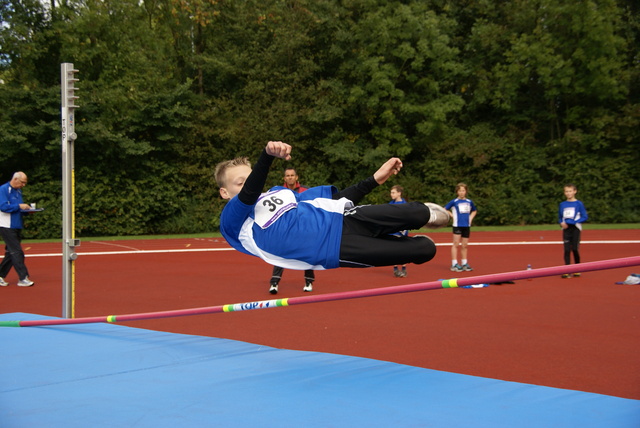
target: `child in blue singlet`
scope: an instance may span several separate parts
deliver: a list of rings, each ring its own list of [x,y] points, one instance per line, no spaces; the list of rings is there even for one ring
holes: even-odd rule
[[[403,197],[404,192],[404,188],[399,185],[393,185],[390,191],[391,200],[388,204],[403,204],[407,202]],[[398,265],[394,265],[393,270],[395,277],[407,277],[406,264],[402,266],[401,270],[398,269]],[[404,230],[393,234],[395,236],[408,236],[408,230]]]
[[[394,157],[385,162],[373,175],[358,183],[341,191],[332,186],[317,186],[298,194],[280,185],[262,193],[270,167],[275,158],[291,159],[291,145],[278,141],[269,141],[252,169],[247,158],[238,158],[217,164],[215,174],[221,197],[228,200],[220,219],[220,231],[229,244],[237,250],[263,259],[268,263],[288,269],[313,270],[347,267],[391,266],[412,263],[421,264],[435,257],[436,247],[432,240],[425,237],[395,237],[390,234],[406,229],[435,228],[446,226],[450,215],[444,208],[432,203],[411,202],[406,204],[357,205],[364,196],[402,169],[402,161]]]
[[[468,244],[470,236],[470,228],[473,220],[477,213],[477,209],[475,205],[471,200],[467,198],[468,186],[464,183],[458,183],[455,189],[457,197],[445,205],[445,209],[450,210],[453,220],[453,238],[451,270],[455,272],[471,271],[473,270],[468,262]],[[458,263],[458,250],[460,250],[461,263]]]
[[[571,253],[573,253],[575,264],[580,264],[580,259],[579,246],[581,238],[582,223],[589,219],[583,203],[575,197],[578,188],[573,184],[568,184],[564,186],[564,193],[566,200],[560,203],[558,216],[560,225],[563,233],[564,259],[565,265],[569,265],[570,261]],[[581,275],[578,271],[572,274],[562,274],[563,278],[579,277]]]

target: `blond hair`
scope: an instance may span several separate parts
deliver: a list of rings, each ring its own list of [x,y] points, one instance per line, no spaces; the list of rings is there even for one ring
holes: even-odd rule
[[[217,185],[221,188],[226,186],[226,173],[229,168],[240,166],[246,166],[251,167],[248,157],[239,157],[234,159],[221,162],[217,164],[215,168],[214,175]]]

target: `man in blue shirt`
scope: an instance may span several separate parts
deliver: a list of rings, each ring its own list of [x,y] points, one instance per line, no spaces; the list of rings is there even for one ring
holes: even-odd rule
[[[12,267],[14,267],[19,277],[19,281],[17,285],[25,287],[31,286],[35,283],[29,279],[29,273],[24,261],[24,253],[21,246],[21,231],[23,227],[22,215],[22,210],[27,210],[31,208],[28,204],[23,203],[22,193],[21,189],[27,184],[28,179],[24,172],[16,172],[13,176],[11,180],[0,187],[0,235],[5,243],[5,254],[0,266],[0,286],[5,286],[9,285],[4,279]]]

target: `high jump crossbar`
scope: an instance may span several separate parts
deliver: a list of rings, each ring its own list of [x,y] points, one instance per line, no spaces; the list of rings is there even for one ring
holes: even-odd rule
[[[131,314],[65,319],[32,320],[14,321],[0,321],[0,327],[17,327],[50,326],[72,324],[101,323],[110,323],[198,315],[225,312],[233,312],[257,309],[264,309],[304,304],[378,296],[456,287],[487,283],[494,283],[551,276],[574,273],[579,266],[579,272],[585,272],[634,266],[640,265],[640,256],[581,263],[577,265],[566,265],[510,272],[441,280],[428,282],[378,288],[278,299],[242,303],[177,310]]]

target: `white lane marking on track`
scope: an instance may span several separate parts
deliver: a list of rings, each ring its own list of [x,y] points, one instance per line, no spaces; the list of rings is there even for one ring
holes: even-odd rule
[[[88,252],[77,252],[78,256],[110,255],[135,254],[169,253],[201,252],[235,251],[233,248],[211,248],[207,249],[176,249],[154,250],[119,251],[110,251]],[[62,256],[62,253],[48,253],[44,254],[28,254],[28,257],[43,257]]]
[[[99,241],[89,241],[87,242],[93,244],[108,245],[116,247],[127,248],[131,250],[140,251],[142,251],[138,248],[129,246],[118,244],[113,243],[109,242]]]
[[[136,251],[112,251],[86,252],[76,251],[79,256],[109,255],[132,254],[172,253],[201,252],[236,251],[232,248],[228,247],[225,248],[179,249],[149,250],[134,249]],[[562,241],[520,241],[516,242],[470,242],[469,245],[478,246],[494,246],[517,245],[563,245]],[[640,240],[616,240],[592,241],[582,241],[580,245],[587,244],[640,244]],[[62,253],[48,253],[44,254],[28,254],[28,257],[47,257],[62,256]],[[436,243],[436,246],[451,246],[453,243]],[[131,247],[121,246],[125,248],[133,248]]]
[[[518,241],[516,242],[469,242],[469,245],[535,245],[551,245],[549,244],[557,245],[564,243],[561,241]],[[579,244],[635,244],[640,243],[640,240],[612,240],[594,241],[584,240]]]

